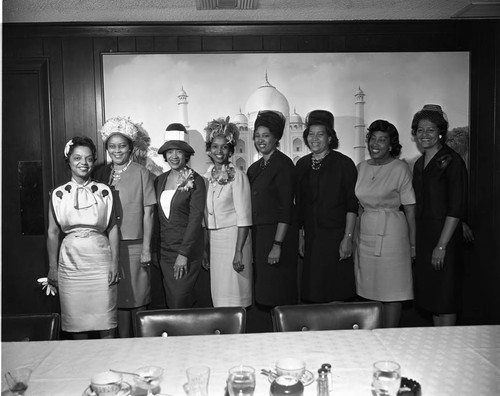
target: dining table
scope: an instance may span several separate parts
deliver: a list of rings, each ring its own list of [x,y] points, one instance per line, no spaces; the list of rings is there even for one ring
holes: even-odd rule
[[[29,365],[33,370],[26,395],[87,395],[91,376],[110,369],[132,372],[143,366],[159,366],[165,370],[159,386],[162,395],[185,396],[186,368],[202,364],[210,367],[209,396],[224,396],[229,369],[234,366],[245,365],[254,367],[256,372],[255,396],[269,395],[271,379],[260,373],[262,369],[274,370],[277,359],[288,357],[300,357],[313,378],[304,388],[304,396],[317,395],[317,370],[325,363],[331,364],[332,384],[331,395],[360,396],[371,396],[372,364],[380,360],[393,360],[401,364],[401,376],[419,382],[422,396],[470,395],[479,396],[500,395],[500,325],[431,327],[396,328],[368,330],[347,330],[261,333],[109,339],[44,341],[34,342],[2,342],[2,395],[9,394],[3,374],[16,367]],[[133,384],[133,377],[124,374],[124,380]],[[138,389],[132,388],[132,395],[139,393]]]

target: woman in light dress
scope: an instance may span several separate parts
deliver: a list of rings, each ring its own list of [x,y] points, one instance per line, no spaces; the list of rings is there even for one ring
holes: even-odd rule
[[[107,185],[90,180],[90,174],[96,159],[96,147],[90,138],[77,136],[67,142],[64,151],[65,159],[71,171],[71,180],[53,190],[50,197],[47,247],[49,262],[48,283],[57,287],[60,295],[62,326],[62,330],[71,333],[75,339],[88,338],[88,332],[97,331],[101,338],[113,338],[117,324],[116,309],[118,274],[118,247],[119,241],[118,230],[113,213],[113,198],[111,190]],[[61,233],[65,234],[64,239],[59,243]]]
[[[108,183],[112,188],[114,193],[117,221],[120,233],[120,282],[118,286],[118,329],[120,337],[130,337],[134,334],[133,329],[133,322],[136,312],[144,310],[151,300],[150,289],[151,237],[152,239],[154,206],[156,202],[153,183],[154,177],[146,168],[133,160],[132,154],[138,134],[138,130],[135,124],[125,117],[116,117],[108,120],[101,129],[101,135],[112,163],[96,170],[94,177],[101,182]]]
[[[246,174],[231,163],[230,159],[234,152],[239,133],[236,125],[229,122],[229,117],[211,121],[205,129],[206,133],[206,147],[213,164],[207,171],[208,188],[205,221],[209,237],[209,258],[212,300],[214,307],[225,306],[250,306],[252,302],[252,264],[251,239],[249,231],[252,224],[251,199],[250,185]]]
[[[376,120],[369,126],[366,139],[371,159],[358,164],[358,177],[355,190],[360,205],[359,214],[359,229],[357,247],[355,254],[355,267],[357,294],[367,299],[384,302],[384,327],[397,327],[401,317],[402,301],[413,299],[412,269],[411,271],[412,260],[415,256],[415,196],[412,186],[410,169],[406,163],[398,159],[401,149],[398,132],[394,125],[384,120]]]

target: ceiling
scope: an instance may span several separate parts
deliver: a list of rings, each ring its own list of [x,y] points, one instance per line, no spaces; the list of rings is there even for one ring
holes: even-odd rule
[[[148,22],[225,22],[284,21],[345,21],[368,20],[439,20],[457,17],[465,18],[500,17],[500,0],[471,1],[467,0],[254,0],[258,9],[248,10],[231,9],[208,10],[196,10],[196,0],[3,0],[3,23],[105,22],[113,23]]]

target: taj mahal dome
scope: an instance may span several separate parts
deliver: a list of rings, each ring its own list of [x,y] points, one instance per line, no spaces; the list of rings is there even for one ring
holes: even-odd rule
[[[279,150],[289,156],[295,164],[299,159],[310,152],[303,140],[303,132],[306,126],[304,116],[298,115],[294,108],[292,114],[287,98],[274,86],[270,83],[266,72],[263,84],[258,87],[247,99],[244,109],[240,108],[238,113],[230,117],[230,121],[236,124],[240,133],[233,157],[232,163],[244,171],[260,157],[253,143],[253,126],[259,110],[272,110],[281,112],[287,119],[283,136],[280,141]],[[179,139],[188,141],[197,152],[205,152],[205,143],[200,137],[199,131],[189,130],[188,109],[188,96],[183,87],[178,95],[178,122],[182,123],[188,131],[188,135],[175,131],[166,131],[163,140]],[[360,87],[355,94],[355,121],[353,126],[354,140],[354,162],[358,163],[365,159],[364,95]],[[191,161],[191,166],[201,174],[205,172],[210,162],[205,158],[194,156]]]

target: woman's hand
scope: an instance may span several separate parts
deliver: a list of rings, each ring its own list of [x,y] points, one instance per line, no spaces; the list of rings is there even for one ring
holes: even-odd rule
[[[151,254],[149,250],[145,251],[143,250],[141,253],[140,259],[140,263],[142,267],[149,267],[151,264]]]
[[[443,269],[444,265],[444,261],[446,253],[446,247],[441,246],[437,245],[434,249],[432,253],[432,257],[431,261],[433,266],[435,270],[439,270]]]
[[[278,263],[280,258],[281,252],[281,246],[274,244],[268,256],[268,262],[270,265],[274,265]]]
[[[119,283],[120,280],[118,268],[118,263],[113,262],[111,265],[108,275],[108,285],[111,286],[112,286]]]
[[[305,240],[303,232],[299,232],[299,240],[298,249],[298,253],[301,258],[304,258],[305,248]]]
[[[179,280],[177,279],[182,279],[187,273],[187,266],[188,258],[184,256],[179,254],[176,259],[176,261],[174,265],[174,279]]]
[[[340,244],[339,248],[339,252],[340,260],[343,260],[348,258],[351,257],[353,251],[353,247],[352,234],[351,236],[347,235],[345,235]]]
[[[55,268],[49,267],[49,271],[47,276],[48,284],[55,287],[58,287],[58,277],[57,268]]]
[[[233,269],[238,273],[242,272],[244,269],[244,265],[242,262],[242,252],[240,251],[236,251],[233,260]]]
[[[208,258],[207,257],[203,257],[202,260],[202,268],[207,271],[211,270],[210,269],[210,262]]]
[[[410,248],[410,253],[411,261],[414,262],[412,261],[416,260],[416,249],[415,245],[411,245]]]

